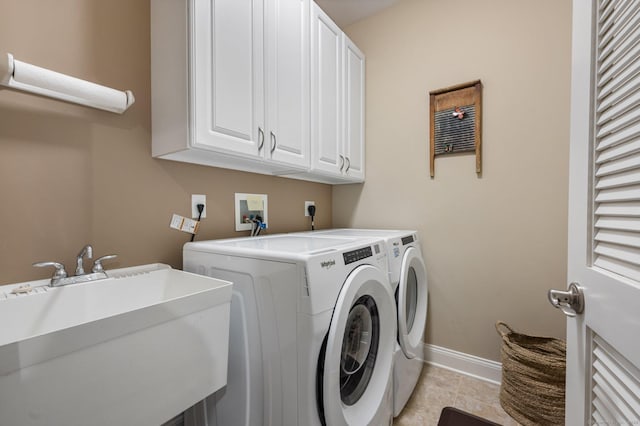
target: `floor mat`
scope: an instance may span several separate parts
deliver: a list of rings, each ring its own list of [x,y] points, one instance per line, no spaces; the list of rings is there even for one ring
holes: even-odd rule
[[[438,422],[438,426],[488,426],[486,425],[501,426],[498,424],[452,407],[445,407],[442,411]]]

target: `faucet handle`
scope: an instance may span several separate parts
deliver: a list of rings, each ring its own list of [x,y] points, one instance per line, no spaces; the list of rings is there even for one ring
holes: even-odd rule
[[[117,257],[117,255],[113,254],[109,255],[106,255],[99,258],[94,261],[94,264],[92,270],[93,273],[97,273],[104,272],[104,269],[102,263],[104,261],[113,259]]]
[[[52,278],[53,279],[58,279],[65,278],[67,277],[67,273],[63,264],[56,262],[37,262],[32,265],[32,266],[37,267],[45,267],[52,266],[56,268],[56,269]]]

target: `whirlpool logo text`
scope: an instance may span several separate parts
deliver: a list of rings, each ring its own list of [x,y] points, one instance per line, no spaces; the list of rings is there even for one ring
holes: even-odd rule
[[[335,260],[331,260],[327,261],[321,262],[321,267],[324,268],[328,269],[335,265],[336,264]]]

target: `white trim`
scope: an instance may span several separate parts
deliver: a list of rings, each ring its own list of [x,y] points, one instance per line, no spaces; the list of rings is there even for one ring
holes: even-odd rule
[[[501,384],[502,368],[502,364],[500,363],[446,348],[428,344],[424,344],[424,357],[425,363],[450,370],[482,380],[496,384]]]

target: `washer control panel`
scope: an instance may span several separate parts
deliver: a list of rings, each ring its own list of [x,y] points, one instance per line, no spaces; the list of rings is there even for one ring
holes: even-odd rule
[[[406,245],[411,243],[415,241],[415,240],[413,236],[414,235],[410,235],[410,236],[403,237],[401,240],[403,245]]]
[[[368,246],[363,248],[343,253],[343,256],[345,264],[346,265],[373,256],[372,246]]]

